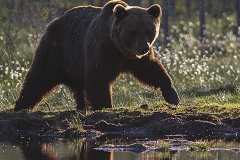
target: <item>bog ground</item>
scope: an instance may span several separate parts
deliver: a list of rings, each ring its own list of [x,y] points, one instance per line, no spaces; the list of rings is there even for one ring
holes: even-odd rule
[[[0,131],[2,138],[9,138],[19,136],[37,136],[64,137],[86,137],[95,136],[103,134],[111,134],[128,135],[135,134],[144,135],[147,137],[155,135],[182,134],[192,137],[205,138],[236,138],[240,129],[240,121],[239,114],[240,107],[238,103],[224,104],[215,104],[217,103],[207,104],[192,98],[192,104],[179,106],[171,106],[163,103],[161,106],[149,106],[147,104],[135,107],[123,107],[112,109],[105,109],[101,111],[92,111],[90,110],[86,112],[73,110],[71,111],[64,110],[58,111],[51,111],[40,109],[36,111],[29,111],[15,112],[11,109],[0,113]],[[209,98],[213,96],[208,96]]]

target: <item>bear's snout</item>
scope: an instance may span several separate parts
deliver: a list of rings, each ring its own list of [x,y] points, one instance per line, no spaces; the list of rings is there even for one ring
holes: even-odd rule
[[[149,49],[149,46],[146,46],[148,47],[143,48],[140,54],[143,54],[148,53]]]
[[[143,55],[149,52],[150,47],[147,43],[145,44],[137,44],[139,45],[135,46],[135,50],[134,48],[136,54],[139,55]]]
[[[136,49],[135,51],[136,57],[141,59],[143,56],[147,55],[150,49],[149,45],[146,45],[142,46]]]

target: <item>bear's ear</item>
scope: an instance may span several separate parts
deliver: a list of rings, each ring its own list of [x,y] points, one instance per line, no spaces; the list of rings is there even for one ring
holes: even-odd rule
[[[121,19],[127,16],[128,14],[128,13],[125,7],[119,4],[117,4],[114,8],[113,10],[114,14],[116,17],[116,18]]]
[[[148,14],[154,17],[154,18],[161,17],[162,13],[162,10],[160,6],[161,5],[155,4],[151,6],[147,9]]]

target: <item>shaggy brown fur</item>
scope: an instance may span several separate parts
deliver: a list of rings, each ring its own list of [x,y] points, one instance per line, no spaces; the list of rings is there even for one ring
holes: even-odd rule
[[[73,94],[77,105],[77,109],[84,109],[85,105],[91,106],[93,109],[112,108],[112,85],[115,79],[122,73],[129,73],[136,77],[140,82],[156,89],[160,88],[165,99],[169,103],[177,105],[180,101],[177,93],[168,74],[160,62],[154,56],[152,46],[158,34],[160,24],[161,10],[160,6],[155,4],[146,9],[138,7],[132,7],[121,1],[110,1],[104,7],[83,6],[77,7],[70,10],[60,17],[54,20],[48,25],[45,33],[36,51],[33,62],[25,78],[20,95],[16,102],[14,110],[17,111],[24,109],[31,109],[39,103],[43,97],[59,84],[63,84],[69,87]]]

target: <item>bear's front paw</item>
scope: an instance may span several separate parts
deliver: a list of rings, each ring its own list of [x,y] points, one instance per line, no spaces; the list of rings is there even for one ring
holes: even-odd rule
[[[162,94],[164,98],[166,101],[167,102],[171,104],[178,105],[180,101],[179,95],[178,94],[175,88],[173,87],[169,88],[166,88],[162,89]]]

